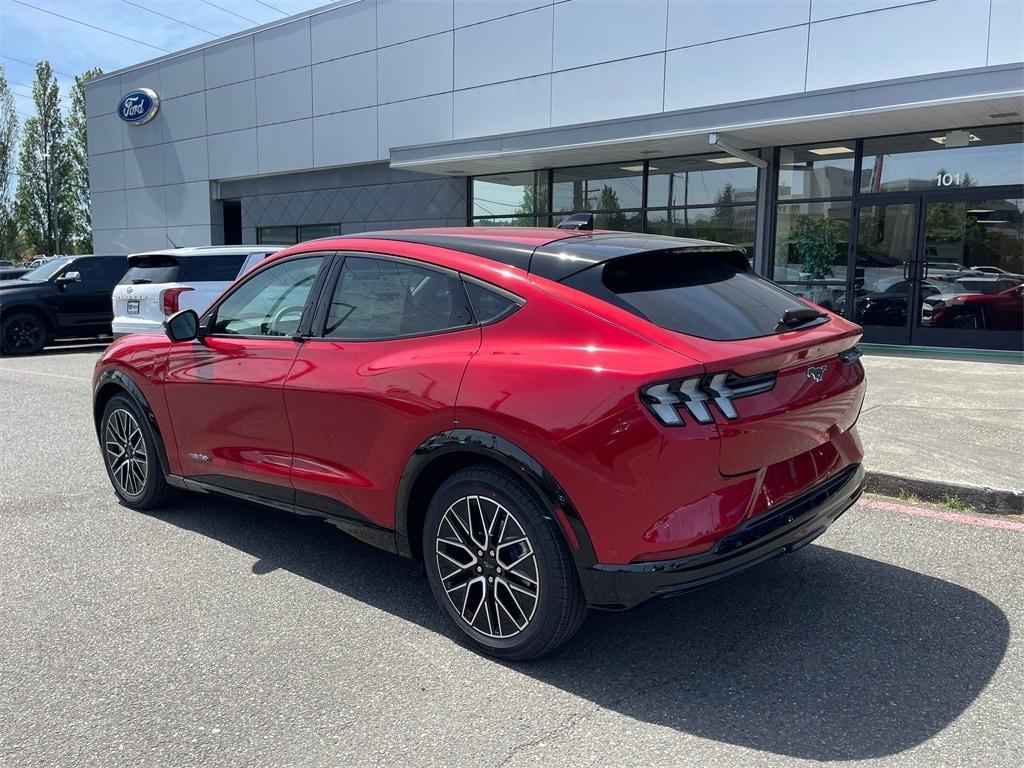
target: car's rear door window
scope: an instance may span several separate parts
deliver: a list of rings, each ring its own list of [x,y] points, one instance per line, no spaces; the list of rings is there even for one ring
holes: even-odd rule
[[[679,250],[645,252],[615,258],[576,273],[563,280],[565,284],[625,309],[666,329],[714,340],[732,340],[765,336],[798,327],[800,323],[793,323],[789,328],[780,326],[784,319],[805,316],[812,322],[815,316],[808,306],[780,287],[750,272],[742,258],[729,251],[683,249]]]
[[[235,254],[223,254],[193,255],[183,260],[183,265],[178,277],[179,282],[231,282],[238,276],[247,254],[239,253]]]
[[[361,257],[347,257],[328,307],[324,335],[329,338],[356,340],[386,339],[434,333],[473,324],[473,315],[461,281],[456,275],[400,261]]]

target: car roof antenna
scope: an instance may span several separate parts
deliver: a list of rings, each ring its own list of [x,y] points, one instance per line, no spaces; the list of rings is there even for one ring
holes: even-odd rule
[[[171,244],[173,248],[178,249],[179,247],[167,233],[165,231],[165,236],[166,238]]]

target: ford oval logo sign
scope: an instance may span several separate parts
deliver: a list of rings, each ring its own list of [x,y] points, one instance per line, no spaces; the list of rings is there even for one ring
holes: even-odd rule
[[[159,98],[154,90],[147,88],[140,88],[124,95],[118,105],[118,113],[121,119],[127,122],[138,125],[148,122],[154,118],[159,108]]]

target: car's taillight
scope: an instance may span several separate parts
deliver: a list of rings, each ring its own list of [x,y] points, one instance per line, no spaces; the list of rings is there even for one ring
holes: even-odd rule
[[[709,406],[714,403],[726,419],[736,419],[738,415],[732,400],[771,391],[776,381],[776,373],[772,372],[742,378],[732,373],[718,373],[654,384],[646,387],[640,393],[641,400],[661,423],[667,426],[683,426],[685,421],[679,407],[684,408],[698,424],[709,424],[715,420]]]
[[[164,290],[162,294],[162,304],[163,312],[167,317],[179,311],[179,298],[182,293],[195,290],[190,287],[177,287]]]

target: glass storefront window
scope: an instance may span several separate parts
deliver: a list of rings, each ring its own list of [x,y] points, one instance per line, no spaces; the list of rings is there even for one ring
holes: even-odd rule
[[[303,226],[299,228],[299,233],[298,237],[299,241],[304,241],[319,238],[337,236],[341,234],[341,229],[340,225],[313,225],[309,226]]]
[[[598,229],[637,232],[643,232],[643,211],[638,210],[634,211],[617,211],[609,213],[594,213],[594,228]],[[556,227],[571,214],[557,214],[552,217],[552,226]]]
[[[648,174],[648,205],[652,207],[700,205],[716,205],[755,202],[757,192],[757,168],[727,155],[660,159],[650,163]]]
[[[511,216],[507,217],[488,217],[476,218],[472,220],[471,225],[475,227],[533,227],[538,226],[537,218],[531,216]]]
[[[855,187],[854,179],[855,171],[856,142],[851,141],[782,148],[779,155],[778,199],[807,199],[851,196]]]
[[[634,164],[589,166],[556,170],[553,175],[552,210],[559,213],[571,213],[585,211],[616,211],[639,208],[642,204],[643,166],[642,161]]]
[[[472,203],[473,217],[504,217],[547,212],[546,189],[546,172],[532,172],[513,173],[474,177],[472,181]]]
[[[845,292],[850,221],[852,206],[848,201],[810,203],[787,203],[778,205],[773,280],[783,283],[804,283],[790,288],[793,292],[830,309],[839,309]]]
[[[297,228],[293,226],[281,226],[277,227],[262,227],[257,230],[259,244],[274,245],[292,245],[298,242]]]
[[[752,205],[743,206],[724,206],[699,208],[656,210],[649,211],[647,215],[647,231],[659,234],[708,240],[726,243],[743,248],[749,258],[753,258],[754,250],[756,215],[756,207]]]
[[[862,168],[860,193],[955,189],[1016,184],[1024,184],[1024,125],[994,126],[967,130],[941,131],[864,140]]]

